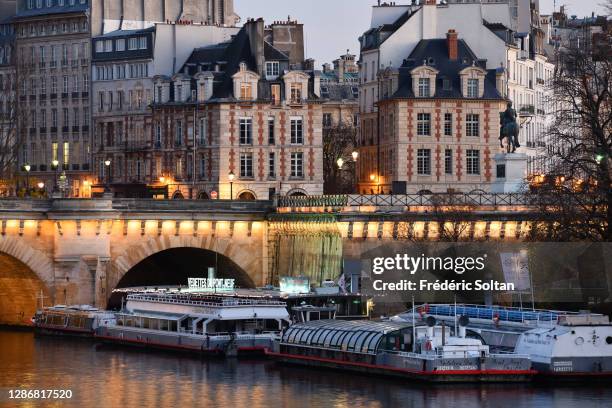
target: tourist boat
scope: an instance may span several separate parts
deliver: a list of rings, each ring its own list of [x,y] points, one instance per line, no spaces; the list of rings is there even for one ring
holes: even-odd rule
[[[157,292],[151,293],[129,294],[124,308],[116,314],[116,324],[100,327],[94,336],[101,341],[147,347],[179,350],[220,355],[231,356],[247,353],[263,353],[264,349],[271,347],[274,339],[279,335],[280,331],[291,323],[285,303],[265,300],[248,300],[207,294],[185,293],[168,293]]]
[[[73,306],[57,305],[52,307],[45,307],[37,311],[32,321],[36,333],[48,335],[65,335],[83,337],[92,337],[97,329],[102,326],[107,326],[115,324],[115,317],[114,313],[98,309],[88,305],[81,305]]]
[[[326,368],[339,369],[437,382],[516,382],[529,381],[535,373],[528,357],[515,354],[492,354],[487,346],[479,340],[466,337],[464,327],[459,336],[450,336],[450,329],[444,325],[438,325],[432,317],[426,326],[416,326],[411,323],[391,322],[323,320],[295,324],[284,331],[281,338],[267,354],[279,362]]]
[[[577,379],[587,377],[612,378],[612,328],[608,316],[586,312],[571,312],[550,310],[524,309],[494,306],[431,304],[420,306],[394,318],[395,321],[411,321],[413,315],[418,315],[422,325],[428,316],[451,325],[462,316],[469,316],[471,322],[470,329],[471,334],[481,339],[494,349],[529,355],[540,378],[554,378]]]

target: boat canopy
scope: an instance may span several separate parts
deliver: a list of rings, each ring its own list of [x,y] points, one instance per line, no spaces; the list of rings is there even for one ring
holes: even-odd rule
[[[398,335],[407,329],[412,330],[412,325],[407,323],[387,322],[357,321],[325,320],[318,320],[309,322],[294,324],[283,333],[282,340],[283,344],[329,349],[364,354],[374,355],[378,353],[382,340],[390,336]]]

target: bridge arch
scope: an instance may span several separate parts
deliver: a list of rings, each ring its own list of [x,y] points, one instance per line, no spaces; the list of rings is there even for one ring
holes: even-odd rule
[[[115,258],[111,265],[111,275],[108,281],[110,291],[116,288],[124,277],[131,271],[146,260],[159,254],[173,250],[180,250],[187,249],[204,251],[209,254],[218,254],[225,265],[229,265],[237,272],[234,277],[244,287],[254,287],[258,285],[261,274],[261,260],[256,254],[255,244],[237,242],[230,239],[222,239],[209,236],[203,237],[183,236],[161,236],[149,239],[144,242],[125,248],[120,255]],[[200,270],[194,265],[194,277],[203,276],[206,270]]]
[[[19,239],[10,237],[2,237],[0,243],[0,324],[19,325],[28,325],[31,318],[41,303],[40,295],[42,294],[44,303],[49,306],[52,302],[51,290],[53,283],[53,262],[44,254],[23,243]]]

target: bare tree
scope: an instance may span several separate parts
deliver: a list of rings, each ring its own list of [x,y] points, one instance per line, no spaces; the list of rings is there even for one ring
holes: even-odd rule
[[[549,138],[551,163],[549,173],[544,180],[539,180],[536,197],[543,212],[545,222],[533,231],[534,237],[563,241],[584,240],[612,242],[612,99],[610,95],[612,87],[612,57],[608,45],[611,39],[608,34],[603,40],[594,41],[591,50],[572,48],[561,50],[560,63],[551,84],[553,97],[550,103],[554,120],[549,130]]]
[[[355,183],[355,164],[351,156],[356,146],[356,128],[347,124],[341,123],[334,126],[324,128],[323,133],[324,186],[325,194],[344,194],[353,192]],[[338,164],[338,159],[342,159],[342,169]]]
[[[16,189],[19,183],[19,153],[28,148],[27,143],[27,130],[31,125],[33,120],[27,100],[27,89],[33,78],[34,70],[32,61],[27,61],[23,58],[18,58],[15,54],[12,65],[5,67],[0,73],[0,176],[6,184],[10,184]]]

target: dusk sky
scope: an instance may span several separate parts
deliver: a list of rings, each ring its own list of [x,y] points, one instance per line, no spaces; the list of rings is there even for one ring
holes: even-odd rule
[[[376,4],[376,0],[235,0],[235,11],[241,16],[243,21],[250,17],[263,17],[267,23],[274,20],[286,19],[289,15],[305,25],[306,43],[306,50],[307,56],[315,59],[318,67],[324,62],[331,62],[348,49],[357,55],[359,50],[357,38],[368,29],[370,21],[370,6]],[[603,14],[603,9],[599,5],[604,0],[557,0],[557,9],[564,3],[569,10],[568,15],[588,16],[593,11]],[[550,14],[553,8],[553,0],[541,0],[541,14]],[[408,3],[407,0],[397,0],[396,4]]]

